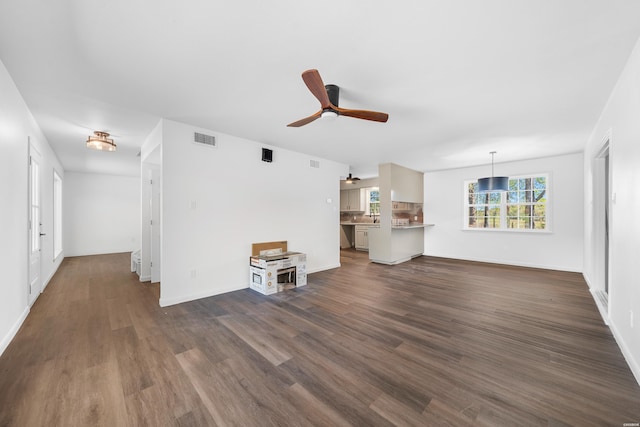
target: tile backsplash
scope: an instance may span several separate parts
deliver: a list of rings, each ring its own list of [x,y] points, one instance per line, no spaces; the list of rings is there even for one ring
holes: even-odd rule
[[[393,222],[412,223],[423,223],[424,219],[424,216],[421,203],[410,203],[409,209],[400,211],[392,210],[392,220],[401,220]],[[367,215],[362,213],[344,212],[340,212],[340,222],[363,223],[374,223],[374,216]],[[375,215],[376,221],[377,223],[380,219],[380,215]]]
[[[368,223],[374,223],[374,216],[366,215],[362,213],[358,213],[340,212],[340,222]],[[380,220],[379,219],[379,215],[375,215],[376,221]]]

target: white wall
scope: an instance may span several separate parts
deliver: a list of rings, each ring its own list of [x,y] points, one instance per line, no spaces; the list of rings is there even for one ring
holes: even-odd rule
[[[161,305],[168,305],[248,287],[248,266],[252,243],[285,240],[289,242],[289,250],[303,252],[308,256],[307,265],[309,272],[339,267],[339,180],[349,172],[347,166],[319,158],[320,168],[309,167],[312,157],[220,133],[165,120],[163,124],[162,159],[162,244]],[[194,131],[216,136],[218,144],[217,149],[192,143]],[[261,162],[261,147],[273,148],[273,163]]]
[[[584,167],[585,191],[585,219],[584,276],[592,288],[601,288],[602,284],[598,282],[597,267],[601,262],[595,236],[597,216],[593,208],[596,194],[594,194],[595,158],[607,135],[611,134],[610,149],[611,188],[614,198],[611,207],[609,297],[608,302],[608,317],[609,325],[636,377],[640,383],[640,277],[638,273],[638,264],[640,257],[640,62],[640,40],[635,48],[600,117],[585,150]],[[634,317],[634,327],[630,327],[632,312]]]
[[[2,275],[2,282],[0,286],[0,354],[4,351],[29,312],[28,299],[28,270],[27,266],[28,254],[28,163],[29,139],[42,155],[41,175],[42,201],[41,218],[43,225],[42,232],[48,234],[40,240],[42,245],[41,260],[41,274],[43,289],[57,269],[64,256],[53,259],[53,173],[54,167],[63,180],[63,193],[65,184],[64,171],[30,112],[4,65],[0,61],[0,164],[0,237],[0,271]]]
[[[435,223],[434,227],[425,228],[425,255],[570,271],[581,272],[583,268],[583,217],[582,213],[583,197],[583,157],[581,153],[561,156],[507,163],[495,164],[496,175],[514,176],[549,172],[551,186],[549,191],[551,223],[551,233],[537,233],[473,230],[463,230],[463,198],[464,191],[463,182],[485,176],[491,172],[490,166],[475,167],[425,173],[424,198],[425,223]]]
[[[65,177],[63,197],[64,235],[64,245],[65,256],[78,256],[111,253],[131,252],[140,248],[140,200],[141,196],[140,177],[134,177],[113,175],[66,172]]]

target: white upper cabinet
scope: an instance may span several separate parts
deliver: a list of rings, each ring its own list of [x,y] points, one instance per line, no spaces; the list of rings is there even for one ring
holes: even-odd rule
[[[365,198],[363,194],[363,189],[350,189],[348,190],[341,190],[340,211],[345,212],[365,212]]]

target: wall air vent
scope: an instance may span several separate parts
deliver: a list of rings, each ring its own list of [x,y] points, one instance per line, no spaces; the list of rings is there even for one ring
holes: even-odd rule
[[[320,162],[317,160],[310,160],[310,167],[315,168],[320,168]]]
[[[194,135],[194,142],[199,144],[206,145],[212,147],[217,147],[217,143],[215,137],[213,136],[195,132]]]

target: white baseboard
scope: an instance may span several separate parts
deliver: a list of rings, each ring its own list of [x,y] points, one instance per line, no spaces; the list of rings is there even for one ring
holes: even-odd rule
[[[209,290],[201,293],[181,296],[170,298],[165,298],[161,297],[159,301],[159,306],[164,307],[174,305],[182,303],[196,300],[226,293],[243,289],[247,289],[249,286],[247,283],[246,285],[225,289]]]
[[[140,282],[150,282],[151,280],[151,275],[147,275],[149,276],[140,276],[139,279]]]
[[[640,385],[640,361],[636,360],[634,356],[627,346],[624,340],[618,331],[613,323],[611,323],[608,325],[618,345],[638,384]]]
[[[427,253],[423,253],[422,255],[436,258],[444,258],[461,260],[475,262],[515,266],[519,267],[534,268],[548,270],[582,273],[582,271],[565,266],[555,265],[543,265],[534,263],[518,262],[505,262],[504,260],[487,258],[471,257],[462,257],[455,255],[447,256],[449,255],[435,255]]]
[[[316,268],[311,270],[307,270],[307,273],[310,274],[318,272],[336,268],[340,267],[342,265],[339,263],[335,264],[332,264]]]
[[[30,307],[27,306],[15,323],[5,336],[0,343],[0,355],[2,355],[19,330],[26,318],[30,311]]]
[[[165,298],[161,297],[158,304],[163,307],[169,306],[204,298],[219,295],[226,293],[249,288],[248,284],[222,289],[211,290],[200,293],[180,296],[169,298]],[[340,263],[323,266],[322,267],[307,271],[308,274],[340,267]],[[141,276],[141,282],[143,279]]]

